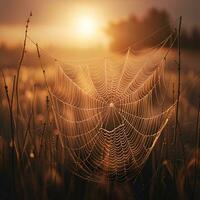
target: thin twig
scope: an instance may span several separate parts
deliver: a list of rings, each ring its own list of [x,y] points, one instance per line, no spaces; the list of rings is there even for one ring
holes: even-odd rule
[[[177,89],[178,87],[177,92],[177,99],[176,110],[175,127],[175,139],[174,143],[175,145],[174,162],[174,181],[176,177],[176,165],[177,143],[178,126],[179,122],[179,111],[180,95],[181,79],[181,30],[182,20],[182,16],[180,16],[178,32],[178,70],[177,68],[178,72],[178,78]]]
[[[17,107],[16,114],[17,118],[16,121],[17,119],[16,128],[16,133],[18,136],[19,126],[19,121],[18,121],[20,112],[21,112],[19,101],[19,80],[20,72],[24,57],[26,49],[27,38],[29,25],[31,16],[32,16],[32,12],[30,12],[29,16],[26,22],[25,32],[23,46],[21,55],[18,66],[17,70],[16,81],[16,88],[15,86],[16,94],[16,103]]]

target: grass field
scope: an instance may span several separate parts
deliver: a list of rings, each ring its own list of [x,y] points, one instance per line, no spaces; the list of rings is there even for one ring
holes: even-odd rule
[[[45,83],[44,77],[40,66],[31,67],[22,65],[20,71],[19,86],[16,93],[16,69],[1,68],[0,109],[0,193],[0,199],[110,199],[198,199],[200,183],[199,180],[199,130],[198,114],[199,94],[199,64],[198,52],[190,52],[182,51],[181,82],[180,117],[176,148],[174,145],[174,128],[175,124],[174,119],[175,113],[170,122],[161,135],[141,173],[135,179],[125,183],[109,182],[102,180],[102,182],[97,184],[83,180],[70,172],[70,160],[69,156],[61,146],[52,111],[50,98]],[[176,80],[177,74],[177,66],[173,59],[177,59],[175,50],[170,54],[166,70],[166,78],[168,81],[168,94],[176,98],[177,92],[177,84]],[[54,76],[53,70],[47,70],[52,67],[50,65],[45,67],[48,78]],[[178,150],[174,159],[174,148]]]

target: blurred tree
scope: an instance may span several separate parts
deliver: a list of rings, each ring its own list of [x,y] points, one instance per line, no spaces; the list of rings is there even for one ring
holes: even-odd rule
[[[200,49],[200,33],[197,27],[194,27],[192,31],[191,38],[191,48],[194,49]]]
[[[140,49],[147,47],[151,47],[159,43],[169,36],[172,31],[174,31],[171,23],[170,16],[167,11],[163,10],[159,10],[155,8],[151,8],[147,13],[142,19],[138,19],[136,16],[132,15],[126,20],[121,21],[117,23],[110,23],[106,30],[111,39],[110,48],[114,51],[118,51],[122,52],[130,46],[135,50]],[[185,48],[200,49],[200,34],[198,29],[194,28],[190,36],[184,28],[182,31],[182,47]],[[170,41],[169,41],[166,46],[170,46]],[[173,46],[176,47],[176,45]]]
[[[154,45],[160,42],[168,36],[172,30],[170,23],[170,18],[167,12],[165,11],[160,11],[154,8],[150,10],[149,11],[145,17],[141,20],[140,20],[135,16],[133,15],[125,21],[122,21],[118,23],[110,23],[110,24],[106,31],[111,37],[111,49],[115,51],[121,50],[127,48],[131,45],[133,45],[133,48],[138,49]],[[160,30],[150,37],[144,40],[147,37],[153,33],[158,30],[159,28]],[[164,29],[160,29],[160,27],[163,27],[164,25]]]
[[[182,46],[181,44],[182,48],[184,46],[186,48],[191,48],[190,39],[190,37],[187,31],[185,30],[187,29],[183,29],[182,32],[181,36]]]

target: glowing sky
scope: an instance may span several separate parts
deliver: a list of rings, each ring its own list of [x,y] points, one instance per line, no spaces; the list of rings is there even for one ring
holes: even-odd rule
[[[184,25],[189,28],[195,25],[200,26],[200,21],[199,23],[200,15],[199,11],[200,5],[200,0],[122,0],[0,0],[0,42],[4,41],[9,44],[18,43],[23,37],[23,27],[28,14],[30,10],[34,13],[31,22],[31,26],[30,35],[42,43],[54,45],[56,44],[67,45],[73,44],[86,45],[95,43],[95,45],[105,45],[107,41],[103,29],[107,24],[108,22],[121,20],[129,16],[133,13],[141,17],[149,8],[154,7],[167,9],[173,19],[177,18],[181,14],[184,20]],[[82,26],[82,31],[75,32],[77,26],[73,21],[77,18],[83,18],[90,17],[89,21],[94,21],[92,30],[85,30],[86,31],[95,32],[92,36],[83,38],[77,37],[78,33],[84,35],[84,28]]]

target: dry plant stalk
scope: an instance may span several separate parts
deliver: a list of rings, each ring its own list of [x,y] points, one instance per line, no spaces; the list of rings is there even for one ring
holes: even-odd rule
[[[175,127],[175,138],[174,142],[175,146],[174,159],[174,181],[176,178],[176,164],[177,148],[177,139],[179,123],[179,108],[180,98],[181,82],[181,29],[182,21],[182,17],[181,15],[179,20],[178,37],[178,70],[177,68],[178,72],[178,76],[177,91],[177,97],[176,110]]]
[[[11,100],[9,94],[8,85],[7,85],[5,76],[2,70],[1,69],[2,79],[3,77],[4,86],[6,97],[8,104],[9,113],[10,117],[10,121],[11,139],[11,143],[10,141],[11,149],[11,175],[10,173],[11,179],[11,190],[12,194],[10,194],[10,195],[14,194],[15,190],[15,129],[14,125],[13,108],[13,98],[14,94],[15,82],[16,77],[14,76],[12,89],[11,94]]]

